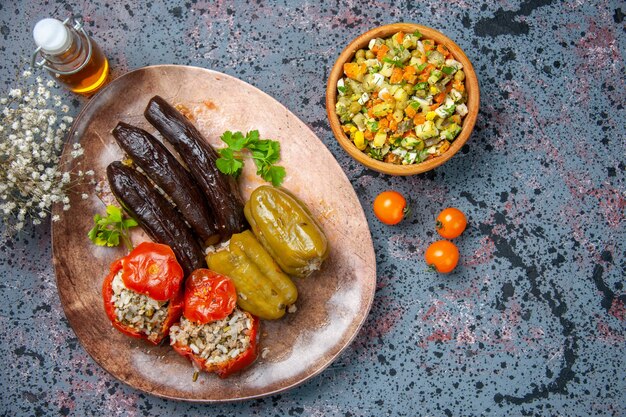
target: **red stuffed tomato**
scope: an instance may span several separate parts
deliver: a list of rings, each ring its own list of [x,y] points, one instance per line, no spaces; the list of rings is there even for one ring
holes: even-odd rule
[[[206,269],[198,269],[191,274],[187,280],[185,286],[184,309],[183,313],[186,318],[201,324],[203,324],[222,319],[231,314],[235,307],[237,299],[236,289],[230,278]]]
[[[150,297],[159,301],[164,301],[169,299],[176,293],[180,291],[180,287],[184,276],[183,269],[177,261],[174,253],[170,247],[166,245],[150,242],[143,242],[134,249],[129,255],[125,257],[123,263],[122,278],[127,288]]]
[[[116,261],[110,266],[110,272],[104,281],[102,289],[105,310],[114,327],[123,333],[132,337],[143,338],[157,345],[168,335],[170,326],[181,318],[183,306],[183,295],[180,283],[183,277],[182,269],[168,246],[149,242],[141,244],[127,256]]]
[[[254,362],[258,355],[257,343],[259,323],[258,318],[236,307],[237,296],[235,288],[230,278],[206,269],[200,269],[193,272],[187,280],[185,287],[185,302],[184,311],[179,323],[172,326],[170,330],[170,343],[177,352],[194,362],[199,368],[209,372],[215,372],[222,378],[245,368]]]

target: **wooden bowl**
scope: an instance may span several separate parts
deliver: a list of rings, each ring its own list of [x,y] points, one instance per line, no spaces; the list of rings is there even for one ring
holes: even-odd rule
[[[443,34],[435,30],[421,25],[410,23],[397,23],[377,27],[357,37],[344,49],[336,61],[332,69],[327,83],[326,100],[327,113],[332,130],[340,145],[356,160],[367,167],[382,173],[401,176],[419,174],[430,170],[442,164],[452,157],[463,146],[470,136],[475,124],[479,109],[480,93],[476,74],[471,63],[459,46]],[[405,165],[397,165],[373,159],[357,148],[341,128],[341,124],[335,110],[337,95],[337,82],[343,75],[343,64],[351,61],[354,55],[359,49],[366,48],[370,40],[374,38],[386,38],[400,31],[407,33],[412,33],[418,29],[425,39],[430,39],[447,47],[455,59],[461,63],[466,76],[465,85],[468,96],[468,113],[463,120],[462,130],[446,152],[442,155],[417,164]]]

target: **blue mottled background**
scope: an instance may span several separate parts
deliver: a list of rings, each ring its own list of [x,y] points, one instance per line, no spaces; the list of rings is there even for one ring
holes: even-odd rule
[[[527,416],[626,416],[625,172],[626,151],[625,24],[626,3],[619,1],[502,0],[481,2],[468,0],[340,2],[218,1],[25,1],[0,3],[0,78],[6,91],[33,47],[29,33],[36,21],[47,16],[65,17],[69,12],[81,14],[111,60],[114,77],[144,65],[167,63],[196,65],[235,75],[272,95],[309,125],[337,158],[358,193],[370,225],[378,262],[378,286],[371,314],[353,344],[323,374],[284,394],[243,403],[204,405],[162,400],[126,387],[97,366],[82,349],[64,317],[56,290],[51,258],[49,223],[0,241],[0,413],[7,416],[53,415],[372,416]],[[324,102],[326,78],[335,59],[348,41],[376,25],[406,20],[431,26],[455,39],[475,65],[481,86],[481,109],[474,135],[458,155],[434,172],[408,178],[394,178],[369,171],[352,161],[335,141],[326,120]],[[461,265],[449,277],[427,273],[422,259],[425,248],[435,239],[433,217],[445,206],[457,206],[468,214],[471,226],[457,242],[462,254]],[[377,193],[391,187],[413,198],[415,216],[396,228],[377,223],[369,207]],[[87,101],[66,93],[75,115]]]

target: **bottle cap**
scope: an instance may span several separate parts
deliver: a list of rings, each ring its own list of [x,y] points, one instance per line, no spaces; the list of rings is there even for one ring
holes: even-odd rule
[[[63,52],[68,49],[71,43],[71,37],[68,29],[61,21],[51,18],[47,18],[39,21],[35,26],[33,32],[33,36],[36,44],[45,54],[54,55]]]

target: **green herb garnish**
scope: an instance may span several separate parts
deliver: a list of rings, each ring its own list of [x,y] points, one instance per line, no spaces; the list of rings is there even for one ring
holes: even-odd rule
[[[428,63],[424,63],[417,66],[417,72],[422,72],[428,65]]]
[[[368,121],[366,124],[369,131],[372,132],[377,132],[379,129],[379,125],[377,121],[373,120],[372,121]]]
[[[107,216],[103,217],[99,214],[94,215],[94,227],[88,233],[89,239],[95,244],[99,246],[106,246],[111,247],[118,246],[121,240],[129,251],[133,250],[133,246],[129,234],[129,229],[139,225],[133,218],[124,218],[123,214],[120,208],[109,204],[106,208]]]
[[[404,66],[397,58],[393,59],[391,59],[387,57],[383,57],[383,62],[389,63],[395,66],[400,68],[404,68]]]
[[[415,36],[419,39],[423,36],[419,30],[414,30],[416,31],[412,34]]]
[[[447,75],[450,75],[454,73],[456,69],[455,67],[445,66],[443,66],[441,70],[441,71]]]
[[[337,88],[339,92],[344,93],[346,93],[347,89],[345,86],[338,86]]]
[[[280,143],[273,140],[264,140],[260,139],[258,130],[254,130],[249,132],[244,136],[242,132],[233,132],[227,131],[220,137],[229,147],[217,150],[220,156],[216,161],[217,168],[224,174],[236,176],[240,175],[244,164],[243,159],[243,151],[248,150],[250,155],[254,161],[257,168],[257,175],[276,186],[281,185],[286,174],[285,167],[274,165],[280,158]]]

